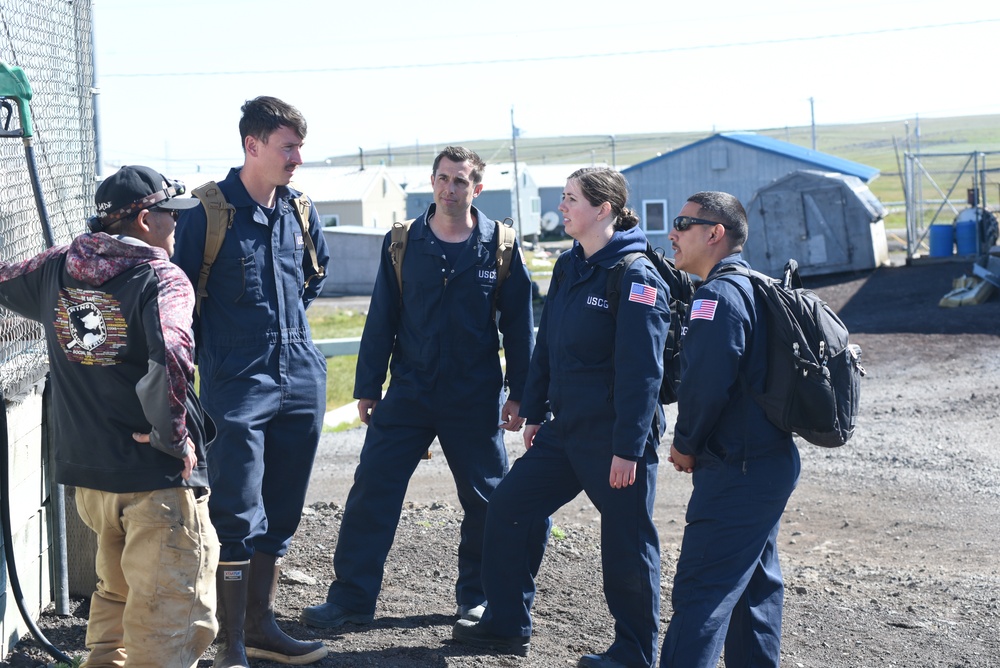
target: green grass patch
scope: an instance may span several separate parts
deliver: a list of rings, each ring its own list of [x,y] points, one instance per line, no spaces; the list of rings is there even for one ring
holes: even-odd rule
[[[567,536],[566,532],[555,524],[553,524],[551,528],[550,534],[553,539],[558,540],[564,540]]]
[[[358,355],[338,356],[327,359],[326,410],[330,411],[350,403],[354,401],[353,392]],[[332,428],[324,426],[324,431],[340,432],[355,428],[361,425],[360,418],[355,416],[350,422],[346,422]]]
[[[84,658],[79,656],[77,657],[71,657],[72,664],[68,664],[64,662],[58,662],[54,664],[57,668],[78,668],[82,665]]]
[[[331,305],[314,303],[307,311],[307,315],[314,339],[344,338],[349,337],[361,336],[366,319],[366,314],[350,309],[342,309]]]
[[[327,411],[337,408],[353,401],[353,391],[355,379],[355,374],[358,357],[356,354],[349,356],[338,356],[327,359],[327,381],[326,385]]]
[[[343,309],[332,305],[315,303],[306,311],[314,339],[344,338],[361,336],[366,319],[366,314],[352,309]],[[326,386],[327,410],[331,410],[352,402],[357,360],[357,355],[331,357],[327,359],[327,381]]]
[[[547,256],[534,250],[524,252],[524,260],[529,269],[532,273],[541,275],[550,274],[554,266],[557,256],[553,255]]]

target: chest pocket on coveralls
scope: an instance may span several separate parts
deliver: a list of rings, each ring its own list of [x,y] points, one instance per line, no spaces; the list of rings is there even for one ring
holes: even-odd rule
[[[302,235],[297,233],[295,247],[293,253],[293,261],[295,270],[296,282],[298,288],[299,298],[304,294],[305,282],[305,271],[303,267],[304,255],[304,243]]]
[[[216,294],[216,298],[225,303],[258,303],[263,297],[259,263],[255,255],[251,254],[246,256],[233,258],[218,258],[212,268],[213,279],[211,287]]]
[[[591,293],[575,293],[572,298],[577,307],[568,310],[561,324],[560,345],[564,347],[565,353],[580,369],[592,369],[609,363],[615,341],[616,321],[603,294]]]

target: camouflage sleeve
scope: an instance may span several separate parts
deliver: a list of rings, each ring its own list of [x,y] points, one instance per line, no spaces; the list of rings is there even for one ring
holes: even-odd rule
[[[39,271],[47,262],[67,252],[68,246],[63,245],[51,248],[23,262],[9,263],[0,262],[0,305],[28,318],[40,320],[44,317],[40,295],[42,290],[43,272]]]
[[[153,447],[182,459],[187,453],[187,434],[185,401],[187,386],[194,374],[194,342],[192,330],[192,315],[194,303],[193,289],[187,276],[176,266],[168,262],[153,262],[153,266],[158,278],[155,297],[143,305],[143,319],[149,355],[148,371],[136,388],[145,415],[152,427],[150,442]]]

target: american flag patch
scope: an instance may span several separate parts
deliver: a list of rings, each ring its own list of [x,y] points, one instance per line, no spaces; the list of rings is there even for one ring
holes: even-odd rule
[[[716,308],[718,303],[716,300],[698,299],[692,303],[690,314],[690,320],[700,319],[713,320]]]
[[[628,298],[629,301],[637,302],[652,306],[655,304],[657,289],[654,287],[632,282],[630,292]]]

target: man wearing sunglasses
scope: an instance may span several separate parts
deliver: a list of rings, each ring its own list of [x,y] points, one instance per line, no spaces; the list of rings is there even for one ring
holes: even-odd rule
[[[749,267],[740,254],[749,232],[744,208],[734,196],[720,192],[700,192],[688,198],[669,234],[677,267],[705,279],[694,295],[686,327],[682,331],[681,374],[677,406],[678,412],[670,458],[676,470],[692,474],[693,488],[687,511],[686,525],[672,593],[673,614],[665,634],[660,667],[715,668],[724,649],[726,666],[779,666],[783,587],[776,542],[780,517],[797,482],[800,468],[799,456],[790,434],[772,425],[749,392],[763,393],[767,360],[766,306],[755,302],[754,291],[747,276],[729,275],[711,280],[724,266],[734,263]]]
[[[220,546],[209,516],[206,452],[216,430],[193,392],[192,284],[181,270],[171,263],[176,212],[197,206],[197,200],[179,197],[185,188],[147,167],[125,166],[102,182],[96,193],[97,214],[88,223],[91,232],[25,261],[0,265],[0,305],[43,324],[49,356],[55,481],[76,487],[76,505],[82,519],[97,535],[96,572],[99,581],[91,601],[86,643],[91,652],[86,666],[194,666],[215,635],[215,573]]]

